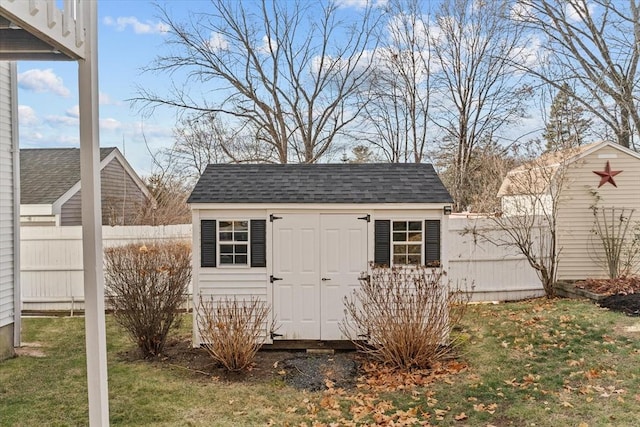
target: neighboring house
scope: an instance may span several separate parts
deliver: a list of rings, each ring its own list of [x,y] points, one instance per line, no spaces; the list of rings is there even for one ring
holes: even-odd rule
[[[194,304],[198,304],[199,298],[256,297],[269,303],[278,328],[266,339],[333,340],[345,339],[338,326],[344,315],[343,297],[359,286],[358,278],[367,271],[369,262],[386,265],[426,264],[437,265],[445,263],[441,256],[442,233],[446,228],[444,212],[449,210],[452,199],[430,164],[297,164],[261,165],[209,165],[195,187],[189,199],[193,214],[193,286]],[[200,343],[194,321],[194,343]]]
[[[19,257],[19,234],[17,201],[18,197],[18,153],[16,81],[16,64],[11,62],[0,61],[0,360],[10,357],[14,354],[14,346],[19,345],[20,318]]]
[[[20,177],[21,195],[20,216],[21,226],[36,225],[81,225],[80,149],[75,148],[48,148],[44,149],[20,149]],[[142,209],[152,198],[148,189],[117,148],[100,148],[102,219],[102,225],[133,225],[138,223]]]
[[[636,209],[631,221],[640,222],[640,154],[613,142],[599,142],[583,146],[544,155],[537,160],[510,171],[503,182],[498,195],[502,199],[503,215],[514,215],[524,212],[551,213],[553,193],[557,194],[557,246],[560,251],[557,280],[575,280],[607,277],[607,269],[602,263],[601,242],[594,232],[594,223],[593,207],[623,209]]]

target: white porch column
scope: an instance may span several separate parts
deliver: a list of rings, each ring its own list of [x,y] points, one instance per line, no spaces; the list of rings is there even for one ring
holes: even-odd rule
[[[84,60],[79,60],[79,90],[81,183],[82,205],[83,248],[87,372],[89,407],[89,421],[91,426],[109,426],[105,316],[101,210],[99,130],[97,36],[97,1],[86,1],[83,5],[83,16],[77,19],[83,19],[87,32],[85,36],[86,55]]]

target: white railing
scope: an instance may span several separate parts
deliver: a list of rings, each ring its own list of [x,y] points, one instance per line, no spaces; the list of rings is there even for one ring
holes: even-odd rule
[[[88,26],[84,21],[83,7],[86,2],[96,0],[63,0],[62,8],[58,7],[59,2],[55,0],[1,0],[0,5],[0,13],[16,25],[34,35],[43,41],[48,43],[71,59],[85,59],[85,32]]]

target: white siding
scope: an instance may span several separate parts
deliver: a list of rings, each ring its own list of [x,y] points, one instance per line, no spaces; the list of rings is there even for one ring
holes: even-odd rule
[[[12,63],[0,61],[0,328],[14,322],[14,156],[12,144],[13,140],[12,107],[13,103],[12,95],[11,74],[13,67]]]
[[[561,251],[558,274],[558,280],[576,280],[588,278],[607,278],[607,268],[602,264],[601,244],[593,234],[594,218],[590,207],[596,203],[596,194],[599,199],[596,206],[631,209],[635,209],[633,221],[640,222],[640,159],[613,147],[606,146],[569,165],[567,185],[563,190],[558,211],[558,245]],[[603,171],[608,160],[613,171],[624,171],[614,177],[617,187],[607,183],[598,188],[601,178],[592,171]]]

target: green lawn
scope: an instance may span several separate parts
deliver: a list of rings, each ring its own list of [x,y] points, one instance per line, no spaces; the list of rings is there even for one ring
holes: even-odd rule
[[[640,392],[640,320],[603,310],[589,303],[569,300],[536,300],[518,303],[470,306],[458,334],[463,342],[459,361],[468,366],[459,373],[446,375],[426,386],[394,391],[359,389],[347,392],[303,393],[286,386],[280,381],[261,383],[231,383],[192,374],[169,364],[126,361],[117,354],[133,346],[109,316],[107,325],[108,345],[110,411],[111,425],[331,425],[357,425],[394,422],[398,425],[496,425],[577,426],[636,425]],[[83,318],[28,318],[23,321],[23,342],[40,344],[45,357],[23,356],[0,363],[0,426],[87,425],[87,409]],[[185,318],[185,328],[191,323]]]

